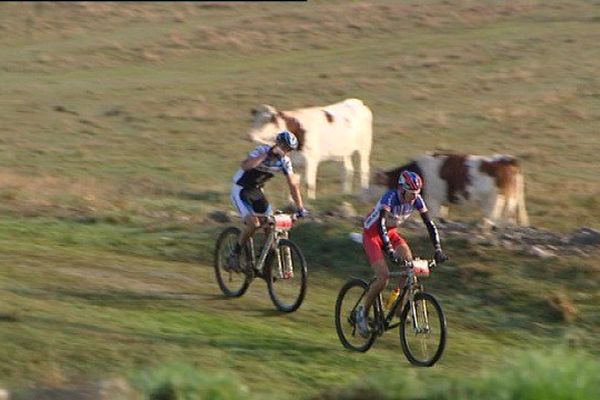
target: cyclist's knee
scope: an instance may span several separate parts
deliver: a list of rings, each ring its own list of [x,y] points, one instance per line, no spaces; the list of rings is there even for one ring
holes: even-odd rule
[[[386,263],[384,259],[381,259],[371,265],[374,271],[377,278],[383,280],[389,280],[390,276],[390,273]]]
[[[396,253],[402,257],[404,259],[412,259],[412,253],[410,248],[407,243],[404,242],[399,245],[395,248]]]
[[[376,273],[376,275],[379,281],[384,282],[388,282],[390,278],[390,272],[386,270],[384,271],[378,271],[378,273]]]

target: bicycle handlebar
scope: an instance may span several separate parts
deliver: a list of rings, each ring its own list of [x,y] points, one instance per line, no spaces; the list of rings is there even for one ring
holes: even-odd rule
[[[407,276],[414,273],[413,267],[414,268],[412,260],[399,260],[396,264],[402,267],[399,271],[390,271],[390,277]],[[423,261],[427,261],[427,265],[430,270],[437,267],[438,263],[433,259],[420,260]]]
[[[292,225],[296,223],[299,217],[296,213],[286,213],[280,210],[276,210],[273,214],[263,216],[261,219],[261,228],[265,228],[269,226],[275,227],[277,224],[277,216],[285,216],[290,217],[291,225],[283,228],[284,230],[291,229]]]
[[[281,210],[276,210],[273,214],[269,216],[269,219],[274,220],[275,215],[289,215],[293,222],[297,221],[300,217],[299,217],[297,212],[292,213],[288,213],[284,212]]]
[[[413,268],[413,260],[402,260],[400,259],[395,263],[407,269],[409,269]],[[437,266],[439,264],[433,259],[427,259],[428,266],[429,268],[433,268]]]

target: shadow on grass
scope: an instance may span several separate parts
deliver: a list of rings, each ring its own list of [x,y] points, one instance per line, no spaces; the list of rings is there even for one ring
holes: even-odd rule
[[[331,347],[327,346],[314,344],[304,341],[300,341],[290,338],[286,338],[271,336],[253,336],[247,333],[242,333],[241,339],[221,338],[208,340],[211,346],[227,349],[245,350],[252,351],[274,351],[275,353],[288,352],[300,353],[304,356],[312,354],[317,354],[327,352],[331,352]]]
[[[160,193],[162,194],[171,196],[187,200],[203,201],[205,202],[217,204],[222,204],[228,195],[227,193],[209,190],[207,191],[197,191],[199,192],[184,190],[161,190]]]
[[[318,354],[330,350],[327,346],[318,345],[306,342],[300,342],[291,338],[272,335],[260,334],[245,330],[241,327],[235,331],[219,331],[218,334],[214,332],[208,335],[191,327],[182,332],[152,332],[143,328],[109,327],[101,323],[89,323],[69,321],[64,319],[39,316],[30,316],[22,319],[24,323],[44,331],[48,335],[61,334],[81,336],[86,335],[99,337],[109,341],[115,340],[122,344],[149,343],[160,345],[169,343],[184,347],[215,347],[228,350],[253,352],[257,350],[277,353],[291,349],[304,355],[309,354]]]
[[[159,309],[166,310],[171,309],[194,308],[198,305],[193,302],[205,297],[199,293],[177,292],[140,292],[124,290],[85,290],[58,288],[36,289],[19,289],[15,288],[8,291],[16,294],[35,298],[59,300],[60,301],[69,301],[74,298],[96,305],[115,307],[121,309]]]
[[[0,312],[0,322],[17,322],[21,319],[19,315],[15,312]]]
[[[81,336],[85,335],[94,336],[99,336],[108,341],[116,340],[120,343],[147,343],[149,342],[158,344],[171,343],[183,346],[194,346],[203,347],[209,344],[209,340],[203,335],[196,332],[182,333],[162,333],[145,331],[138,328],[126,328],[108,327],[104,324],[100,323],[96,324],[92,323],[75,322],[57,318],[37,316],[29,316],[23,320],[28,324],[44,331],[48,335],[53,335],[56,333],[62,335],[72,335]]]
[[[200,296],[207,300],[220,300],[231,301],[239,299],[239,297],[233,297],[227,296],[221,293],[214,293],[210,294],[203,294]]]
[[[275,309],[264,309],[262,310],[257,310],[251,314],[252,316],[263,317],[284,317],[290,314],[279,311]]]

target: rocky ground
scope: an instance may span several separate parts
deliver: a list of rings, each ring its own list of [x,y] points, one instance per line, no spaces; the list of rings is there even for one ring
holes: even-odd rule
[[[440,224],[440,228],[446,236],[461,237],[465,238],[472,243],[487,246],[501,246],[509,250],[524,252],[540,258],[551,258],[561,255],[574,254],[584,257],[590,257],[592,252],[600,247],[600,230],[587,227],[581,227],[568,234],[562,234],[534,227],[508,226],[494,229],[484,234],[477,228],[465,223],[448,221],[444,224]]]
[[[495,228],[489,231],[484,231],[474,224],[447,220],[436,224],[444,237],[463,238],[470,243],[483,246],[500,246],[508,250],[522,252],[541,258],[551,258],[563,255],[578,255],[582,257],[591,257],[593,252],[600,249],[600,230],[589,227],[581,227],[567,234],[562,234],[539,228],[509,225]],[[362,222],[362,216],[358,215],[350,203],[345,202],[337,207],[320,213],[313,214],[308,218],[316,222],[337,218],[356,221],[358,227]],[[235,220],[238,216],[233,212],[214,211],[210,217],[213,221],[220,223],[228,223]],[[413,232],[425,231],[422,223],[417,219],[412,218],[404,223],[403,228]],[[360,241],[360,232],[354,232],[349,235],[350,240]]]

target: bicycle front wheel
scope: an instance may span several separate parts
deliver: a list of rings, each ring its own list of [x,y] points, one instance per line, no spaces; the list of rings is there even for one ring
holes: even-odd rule
[[[265,275],[266,280],[270,297],[277,309],[283,312],[292,312],[298,309],[302,303],[305,297],[307,288],[307,266],[306,261],[299,247],[288,239],[281,239],[278,243],[277,250],[270,255],[266,266]]]
[[[435,297],[430,294],[423,292],[419,292],[414,295],[414,302],[408,302],[405,306],[401,315],[400,334],[400,338],[403,350],[408,360],[415,365],[428,367],[434,365],[440,358],[445,348],[447,331],[446,320],[441,306]]]
[[[366,352],[373,344],[376,338],[376,335],[373,329],[367,338],[362,337],[359,332],[357,324],[357,308],[361,303],[369,288],[368,284],[364,281],[360,279],[354,279],[349,281],[343,286],[338,295],[335,308],[335,321],[336,331],[341,342],[345,348],[355,351],[362,352]],[[376,307],[371,307],[369,311],[369,320],[373,322],[373,311]],[[374,324],[370,324],[372,329]]]
[[[242,231],[236,227],[229,227],[222,232],[218,237],[215,249],[214,264],[216,278],[220,288],[225,295],[229,297],[240,297],[246,292],[251,280],[247,273],[244,272],[247,267],[248,258],[247,249],[243,249],[240,259],[240,269],[236,271],[228,269],[226,265],[227,259],[232,252]]]

